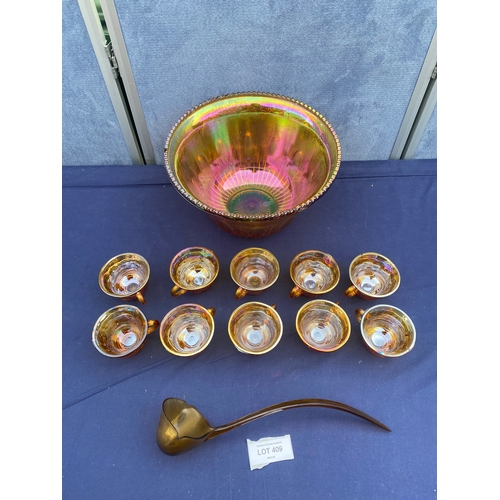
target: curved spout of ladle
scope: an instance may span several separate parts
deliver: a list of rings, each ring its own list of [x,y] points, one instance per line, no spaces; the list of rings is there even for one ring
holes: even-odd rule
[[[214,428],[210,425],[197,409],[180,399],[174,398],[169,398],[164,400],[156,435],[157,443],[160,449],[168,455],[177,455],[185,452],[212,438],[260,418],[285,410],[304,407],[321,407],[335,409],[350,413],[366,420],[390,432],[389,428],[374,418],[355,408],[339,402],[323,399],[303,399],[284,402],[273,405],[240,418],[230,423]]]

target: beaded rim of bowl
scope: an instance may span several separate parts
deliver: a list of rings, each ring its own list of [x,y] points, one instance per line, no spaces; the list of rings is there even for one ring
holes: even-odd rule
[[[200,209],[215,215],[230,219],[243,221],[247,220],[252,221],[258,220],[262,221],[267,220],[273,220],[288,215],[297,213],[303,210],[316,201],[327,191],[335,179],[339,170],[341,161],[341,151],[340,142],[336,132],[326,118],[317,111],[308,105],[298,100],[282,95],[271,93],[254,91],[256,92],[240,92],[224,94],[204,101],[187,111],[172,127],[167,137],[164,149],[164,160],[166,169],[172,183],[179,193],[191,203]],[[219,100],[245,96],[254,97],[264,97],[279,99],[301,106],[321,120],[325,126],[326,125],[335,141],[337,152],[337,160],[335,166],[332,165],[332,172],[328,180],[319,191],[302,203],[286,211],[281,211],[271,214],[240,215],[212,208],[199,200],[187,191],[178,180],[168,160],[168,152],[171,139],[178,126],[191,114],[203,107]]]

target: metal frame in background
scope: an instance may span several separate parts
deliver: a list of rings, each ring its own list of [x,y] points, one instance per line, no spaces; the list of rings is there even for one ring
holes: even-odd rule
[[[411,159],[416,151],[431,115],[436,105],[437,99],[437,29],[434,34],[406,112],[392,151],[389,159]]]
[[[138,165],[151,164],[156,164],[153,149],[127,54],[114,3],[108,0],[77,0],[103,77],[129,153],[133,163]]]
[[[113,0],[78,0],[80,8],[103,76],[133,164],[156,164],[153,148],[140,102],[115,6]],[[412,159],[437,102],[437,29],[434,34],[389,159]]]

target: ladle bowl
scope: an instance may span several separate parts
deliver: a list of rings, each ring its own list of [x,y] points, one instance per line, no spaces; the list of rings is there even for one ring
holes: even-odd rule
[[[164,400],[156,435],[157,444],[166,455],[178,455],[186,452],[208,440],[255,420],[285,410],[304,407],[321,407],[335,409],[350,413],[366,420],[390,432],[389,428],[374,418],[355,408],[336,401],[324,399],[307,399],[293,400],[276,404],[247,415],[227,424],[213,428],[201,413],[194,407],[183,400],[175,398],[168,398]]]

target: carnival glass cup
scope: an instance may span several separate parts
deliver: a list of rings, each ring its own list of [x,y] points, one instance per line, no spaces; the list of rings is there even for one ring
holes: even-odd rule
[[[357,296],[366,300],[370,300],[388,297],[394,293],[399,287],[401,281],[401,277],[398,269],[394,263],[386,257],[378,253],[370,252],[366,252],[355,257],[351,263],[349,269],[349,277],[352,284],[345,292],[345,296],[350,297]]]
[[[112,258],[104,264],[99,273],[98,280],[100,287],[104,293],[112,297],[127,300],[133,300],[137,299],[141,304],[145,303],[144,295],[150,275],[150,266],[146,259],[140,255],[135,253],[123,253]]]
[[[238,351],[246,354],[257,355],[261,355],[267,353],[276,347],[282,337],[283,327],[281,318],[275,309],[275,305],[268,305],[258,302],[248,302],[240,306],[233,311],[228,323],[228,331],[230,339]]]
[[[214,318],[215,312],[215,308],[205,308],[197,304],[190,303],[177,306],[168,312],[163,319],[160,326],[159,332],[161,343],[167,351],[174,355],[182,357],[187,357],[197,355],[207,348],[213,337],[215,326]]]
[[[252,247],[243,250],[237,253],[233,258],[230,264],[230,274],[233,280],[238,286],[234,296],[239,300],[247,294],[259,294],[274,284],[278,278],[280,270],[279,262],[275,256],[269,251],[262,248]]]
[[[308,297],[317,297],[334,289],[337,285],[340,279],[340,270],[338,265],[334,258],[329,254],[318,250],[307,250],[296,255],[292,260],[290,264],[290,276],[295,285],[290,292],[290,297],[295,298],[301,295]]]
[[[217,257],[214,252],[204,247],[189,247],[177,253],[173,258],[170,265],[170,276],[175,285],[171,290],[171,296],[180,296],[187,292],[198,293],[205,291],[211,286],[218,275],[219,269],[219,262]]]
[[[137,307],[130,305],[118,305],[106,311],[99,317],[94,326],[92,334],[92,341],[94,346],[102,355],[114,358],[129,357],[138,353],[143,347],[147,336],[155,330],[161,324],[156,320],[147,320],[144,314]]]
[[[320,299],[316,299],[308,302],[301,307],[296,316],[296,329],[299,336],[304,343],[312,349],[321,352],[332,352],[341,348],[349,340],[351,329],[350,321],[346,313],[339,305],[329,301]]]
[[[415,345],[416,339],[416,329],[411,319],[405,312],[398,308],[390,305],[380,304],[372,307],[366,310],[360,309],[356,309],[355,314],[357,319],[360,323],[360,328],[363,340],[366,346],[370,352],[380,357],[389,358],[394,358],[402,356],[411,351]]]

